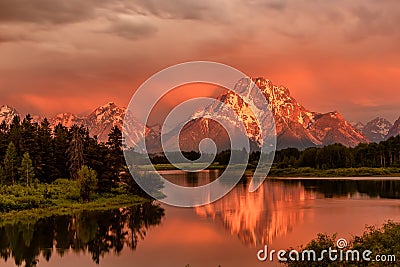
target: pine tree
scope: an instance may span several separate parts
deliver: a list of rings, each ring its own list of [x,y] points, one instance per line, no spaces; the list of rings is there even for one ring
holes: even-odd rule
[[[4,120],[0,125],[0,162],[3,162],[4,160],[5,152],[7,148],[8,142],[8,126]]]
[[[6,176],[4,168],[0,165],[0,185],[4,185],[6,182]]]
[[[55,159],[53,142],[52,133],[50,128],[50,124],[46,118],[41,122],[41,123],[38,129],[38,153],[40,160],[38,167],[37,165],[38,170],[37,174],[38,174],[41,180],[47,183],[53,182],[57,178],[58,172],[55,166]]]
[[[115,186],[116,182],[120,179],[120,173],[123,171],[128,171],[123,168],[125,167],[122,147],[123,147],[122,137],[122,133],[118,127],[114,126],[111,130],[108,136],[108,140],[106,144],[107,153],[106,158],[106,168],[99,177],[100,191],[104,192],[105,191],[110,191],[113,186]]]
[[[8,145],[11,141],[13,143],[17,150],[17,152],[18,156],[22,156],[22,154],[19,154],[20,150],[20,145],[22,137],[21,132],[20,117],[18,116],[14,116],[14,117],[11,124],[10,123],[8,139]]]
[[[68,156],[69,168],[70,176],[73,180],[78,178],[78,172],[82,166],[84,161],[83,158],[83,143],[82,136],[80,130],[78,126],[75,125],[70,129],[71,133],[71,139],[67,152]]]
[[[64,178],[68,177],[68,170],[67,161],[68,163],[67,151],[69,146],[68,137],[68,132],[66,127],[61,124],[58,124],[54,129],[54,153],[55,167],[55,171],[54,176]]]
[[[21,166],[18,170],[20,175],[20,180],[23,184],[24,182],[26,186],[28,186],[33,183],[32,182],[35,175],[34,170],[35,172],[33,165],[32,166],[32,161],[30,157],[28,152],[25,152],[22,159]]]
[[[116,126],[114,126],[108,136],[108,139],[107,144],[110,150],[110,154],[109,157],[111,165],[111,168],[115,176],[118,177],[120,172],[122,171],[125,165],[124,163],[123,148],[123,139],[121,130]]]
[[[10,180],[13,185],[14,183],[17,175],[18,161],[16,148],[13,142],[10,142],[8,146],[4,160],[4,166],[6,177]]]
[[[38,131],[37,133],[38,126],[37,122],[33,122],[33,118],[28,113],[23,120],[21,124],[21,134],[22,138],[20,144],[21,150],[19,154],[18,154],[21,158],[25,152],[28,152],[32,161],[34,166],[40,166],[41,159],[40,159],[38,143]]]

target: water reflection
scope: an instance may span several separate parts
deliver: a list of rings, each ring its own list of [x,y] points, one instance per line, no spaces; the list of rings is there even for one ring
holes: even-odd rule
[[[235,188],[226,196],[218,201],[205,206],[195,208],[196,213],[200,216],[222,224],[230,233],[231,235],[236,236],[246,245],[257,247],[264,244],[270,244],[275,238],[287,235],[292,230],[295,225],[302,223],[305,219],[305,211],[311,203],[317,199],[346,197],[351,199],[366,198],[400,198],[400,181],[382,180],[333,180],[329,179],[291,180],[269,180],[265,182],[263,186],[253,193],[248,192],[249,177],[243,179],[243,183]]]
[[[304,210],[293,208],[297,204],[304,201],[316,198],[316,193],[311,191],[307,191],[299,184],[296,185],[282,186],[282,183],[272,182],[267,182],[254,193],[250,193],[247,188],[249,183],[245,179],[244,183],[232,190],[228,195],[216,202],[205,206],[196,208],[196,213],[201,216],[220,222],[228,229],[231,234],[237,236],[243,243],[253,246],[258,246],[261,244],[270,244],[272,240],[278,236],[285,235],[290,232],[295,224],[301,223],[304,219]]]
[[[321,193],[326,197],[330,197],[347,196],[354,198],[361,195],[367,196],[373,198],[379,198],[400,199],[400,180],[388,180],[390,179],[374,180],[366,178],[364,179],[344,180],[342,179],[338,180],[332,179],[305,179],[296,181],[294,180],[290,182],[295,183],[300,182],[304,186],[306,190],[314,190]]]
[[[62,256],[67,252],[71,250],[75,252],[89,252],[94,262],[99,263],[101,258],[106,254],[110,252],[120,253],[125,246],[133,250],[137,247],[139,240],[144,239],[146,232],[151,226],[159,224],[164,214],[164,210],[158,204],[150,203],[147,203],[137,206],[106,211],[86,211],[75,215],[55,216],[38,219],[37,221],[20,222],[13,224],[7,224],[0,227],[0,257],[6,261],[13,259],[16,265],[35,266],[38,260],[37,259],[40,253],[48,262],[54,252]]]
[[[164,205],[166,217],[164,221],[164,209],[154,203],[148,203],[137,207],[98,212],[85,212],[71,216],[57,216],[10,224],[0,223],[0,266],[4,260],[15,262],[16,265],[34,266],[36,259],[40,259],[39,267],[46,260],[53,259],[48,263],[53,266],[53,261],[69,267],[68,260],[77,259],[77,266],[86,266],[87,262],[72,253],[88,252],[93,261],[104,266],[133,266],[184,266],[189,263],[193,266],[265,266],[265,262],[260,265],[255,256],[256,251],[265,244],[281,249],[304,244],[321,232],[348,234],[360,234],[365,224],[381,223],[388,219],[400,220],[400,206],[398,201],[389,199],[400,199],[400,180],[289,179],[275,180],[267,180],[260,189],[253,193],[247,192],[250,176],[242,180],[227,196],[211,204],[193,209],[177,208]],[[208,171],[188,175],[175,172],[165,173],[170,180],[186,186],[197,186],[215,180],[218,176],[218,172]],[[162,225],[153,229],[151,233],[139,246],[138,251],[132,252],[145,237],[150,227],[160,224],[162,219]],[[65,255],[62,262],[57,255]],[[106,260],[101,259],[107,254]],[[153,251],[157,251],[156,258]]]

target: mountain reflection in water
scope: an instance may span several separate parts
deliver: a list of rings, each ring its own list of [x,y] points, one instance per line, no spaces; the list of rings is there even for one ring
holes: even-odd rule
[[[13,261],[16,265],[34,266],[39,258],[39,266],[87,266],[91,263],[103,266],[184,266],[188,263],[192,266],[267,266],[257,261],[256,254],[259,248],[266,244],[272,248],[283,249],[304,244],[313,238],[320,232],[339,233],[343,238],[348,234],[360,234],[366,224],[383,223],[386,219],[400,220],[400,180],[395,178],[363,178],[307,179],[287,178],[266,180],[258,190],[252,193],[247,192],[251,176],[245,178],[224,197],[213,203],[203,206],[189,209],[160,205],[155,202],[132,207],[105,211],[87,211],[73,215],[56,216],[10,223],[0,222],[0,265],[12,266]],[[205,171],[187,174],[181,172],[172,171],[163,173],[169,180],[183,186],[197,186],[206,184],[218,178],[218,171]],[[74,259],[76,265],[69,262]]]
[[[277,237],[285,236],[292,231],[294,226],[304,221],[307,207],[307,204],[312,202],[317,199],[330,198],[340,198],[344,197],[352,199],[381,198],[400,199],[400,181],[382,180],[346,180],[324,179],[287,179],[267,180],[258,190],[252,193],[248,192],[249,176],[242,180],[243,183],[239,185],[223,198],[213,203],[200,207],[195,208],[196,213],[200,216],[222,224],[229,231],[231,235],[236,236],[245,244],[249,246],[257,247],[264,244],[270,244]]]
[[[282,183],[268,183],[264,186],[260,187],[256,192],[250,193],[247,188],[247,183],[238,186],[225,197],[218,201],[205,206],[196,208],[196,213],[201,216],[211,218],[212,220],[222,222],[232,235],[238,236],[241,241],[248,245],[255,246],[262,244],[270,244],[275,237],[283,235],[290,231],[295,224],[301,223],[304,219],[304,210],[289,208],[289,206],[293,206],[305,201],[316,198],[316,193],[311,191],[307,191],[299,184],[286,187],[282,187]]]

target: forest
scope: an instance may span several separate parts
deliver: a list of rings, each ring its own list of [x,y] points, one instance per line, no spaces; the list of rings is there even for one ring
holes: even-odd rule
[[[91,137],[87,129],[82,126],[63,127],[60,123],[52,130],[48,121],[44,119],[41,123],[34,122],[32,116],[28,115],[22,120],[16,115],[9,126],[4,121],[0,126],[0,212],[7,212],[15,210],[23,210],[60,205],[60,199],[64,206],[82,202],[88,202],[103,197],[103,201],[118,201],[110,198],[119,195],[129,195],[137,198],[130,198],[135,202],[140,200],[139,196],[145,196],[144,192],[137,186],[128,174],[122,150],[122,133],[118,127],[113,127],[109,134],[107,142],[103,143],[98,141],[96,136]]]
[[[132,181],[128,172],[123,155],[123,143],[121,130],[117,127],[112,128],[107,142],[103,143],[98,141],[96,136],[91,137],[88,130],[82,126],[73,125],[70,129],[59,124],[52,130],[46,118],[40,123],[34,122],[30,115],[26,115],[22,120],[16,115],[9,127],[4,121],[0,126],[0,184],[9,186],[17,184],[27,186],[42,184],[50,184],[61,178],[78,182],[81,198],[89,201],[91,193],[108,193],[123,183],[128,184],[131,190],[137,193],[143,193]],[[360,144],[355,147],[349,147],[339,144],[334,144],[322,147],[314,147],[301,150],[294,148],[288,148],[275,152],[273,169],[302,168],[306,167],[319,170],[368,167],[373,168],[400,168],[400,135],[378,143]],[[222,151],[215,156],[214,163],[222,166],[228,164],[231,156],[230,151]],[[163,154],[152,155],[152,163],[159,164],[169,163]],[[260,153],[256,151],[249,154],[249,166],[256,166]],[[187,159],[194,160],[200,157],[199,152],[182,152]]]
[[[296,148],[287,148],[275,152],[274,161],[273,163],[274,167],[282,169],[285,168],[308,167],[318,169],[358,168],[361,167],[382,168],[393,167],[400,167],[400,136],[395,136],[379,143],[362,143],[354,147],[347,147],[338,143],[329,145],[322,147],[311,147],[304,150],[300,150]],[[228,164],[231,155],[230,151],[222,151],[216,155],[214,162],[224,165]],[[249,154],[249,163],[255,165],[260,157],[260,151],[255,151]]]
[[[9,127],[3,122],[0,126],[0,184],[11,184],[20,183],[28,185],[35,182],[44,183],[50,183],[59,178],[71,178],[76,180],[81,169],[84,171],[95,172],[98,180],[98,190],[103,192],[110,191],[118,179],[119,175],[125,164],[122,151],[122,135],[119,127],[114,127],[109,134],[109,138],[107,143],[102,143],[98,142],[97,137],[90,137],[88,130],[82,126],[79,127],[75,125],[70,128],[65,127],[59,124],[52,130],[46,118],[40,124],[33,121],[29,114],[21,122],[19,116],[15,116]],[[82,166],[88,167],[83,169]]]

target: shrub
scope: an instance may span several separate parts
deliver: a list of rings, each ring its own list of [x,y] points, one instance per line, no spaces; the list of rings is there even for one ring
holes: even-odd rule
[[[96,171],[93,170],[85,165],[83,165],[78,172],[78,184],[81,196],[84,201],[89,201],[91,196],[95,193],[95,191],[97,188],[97,183],[98,183]]]

